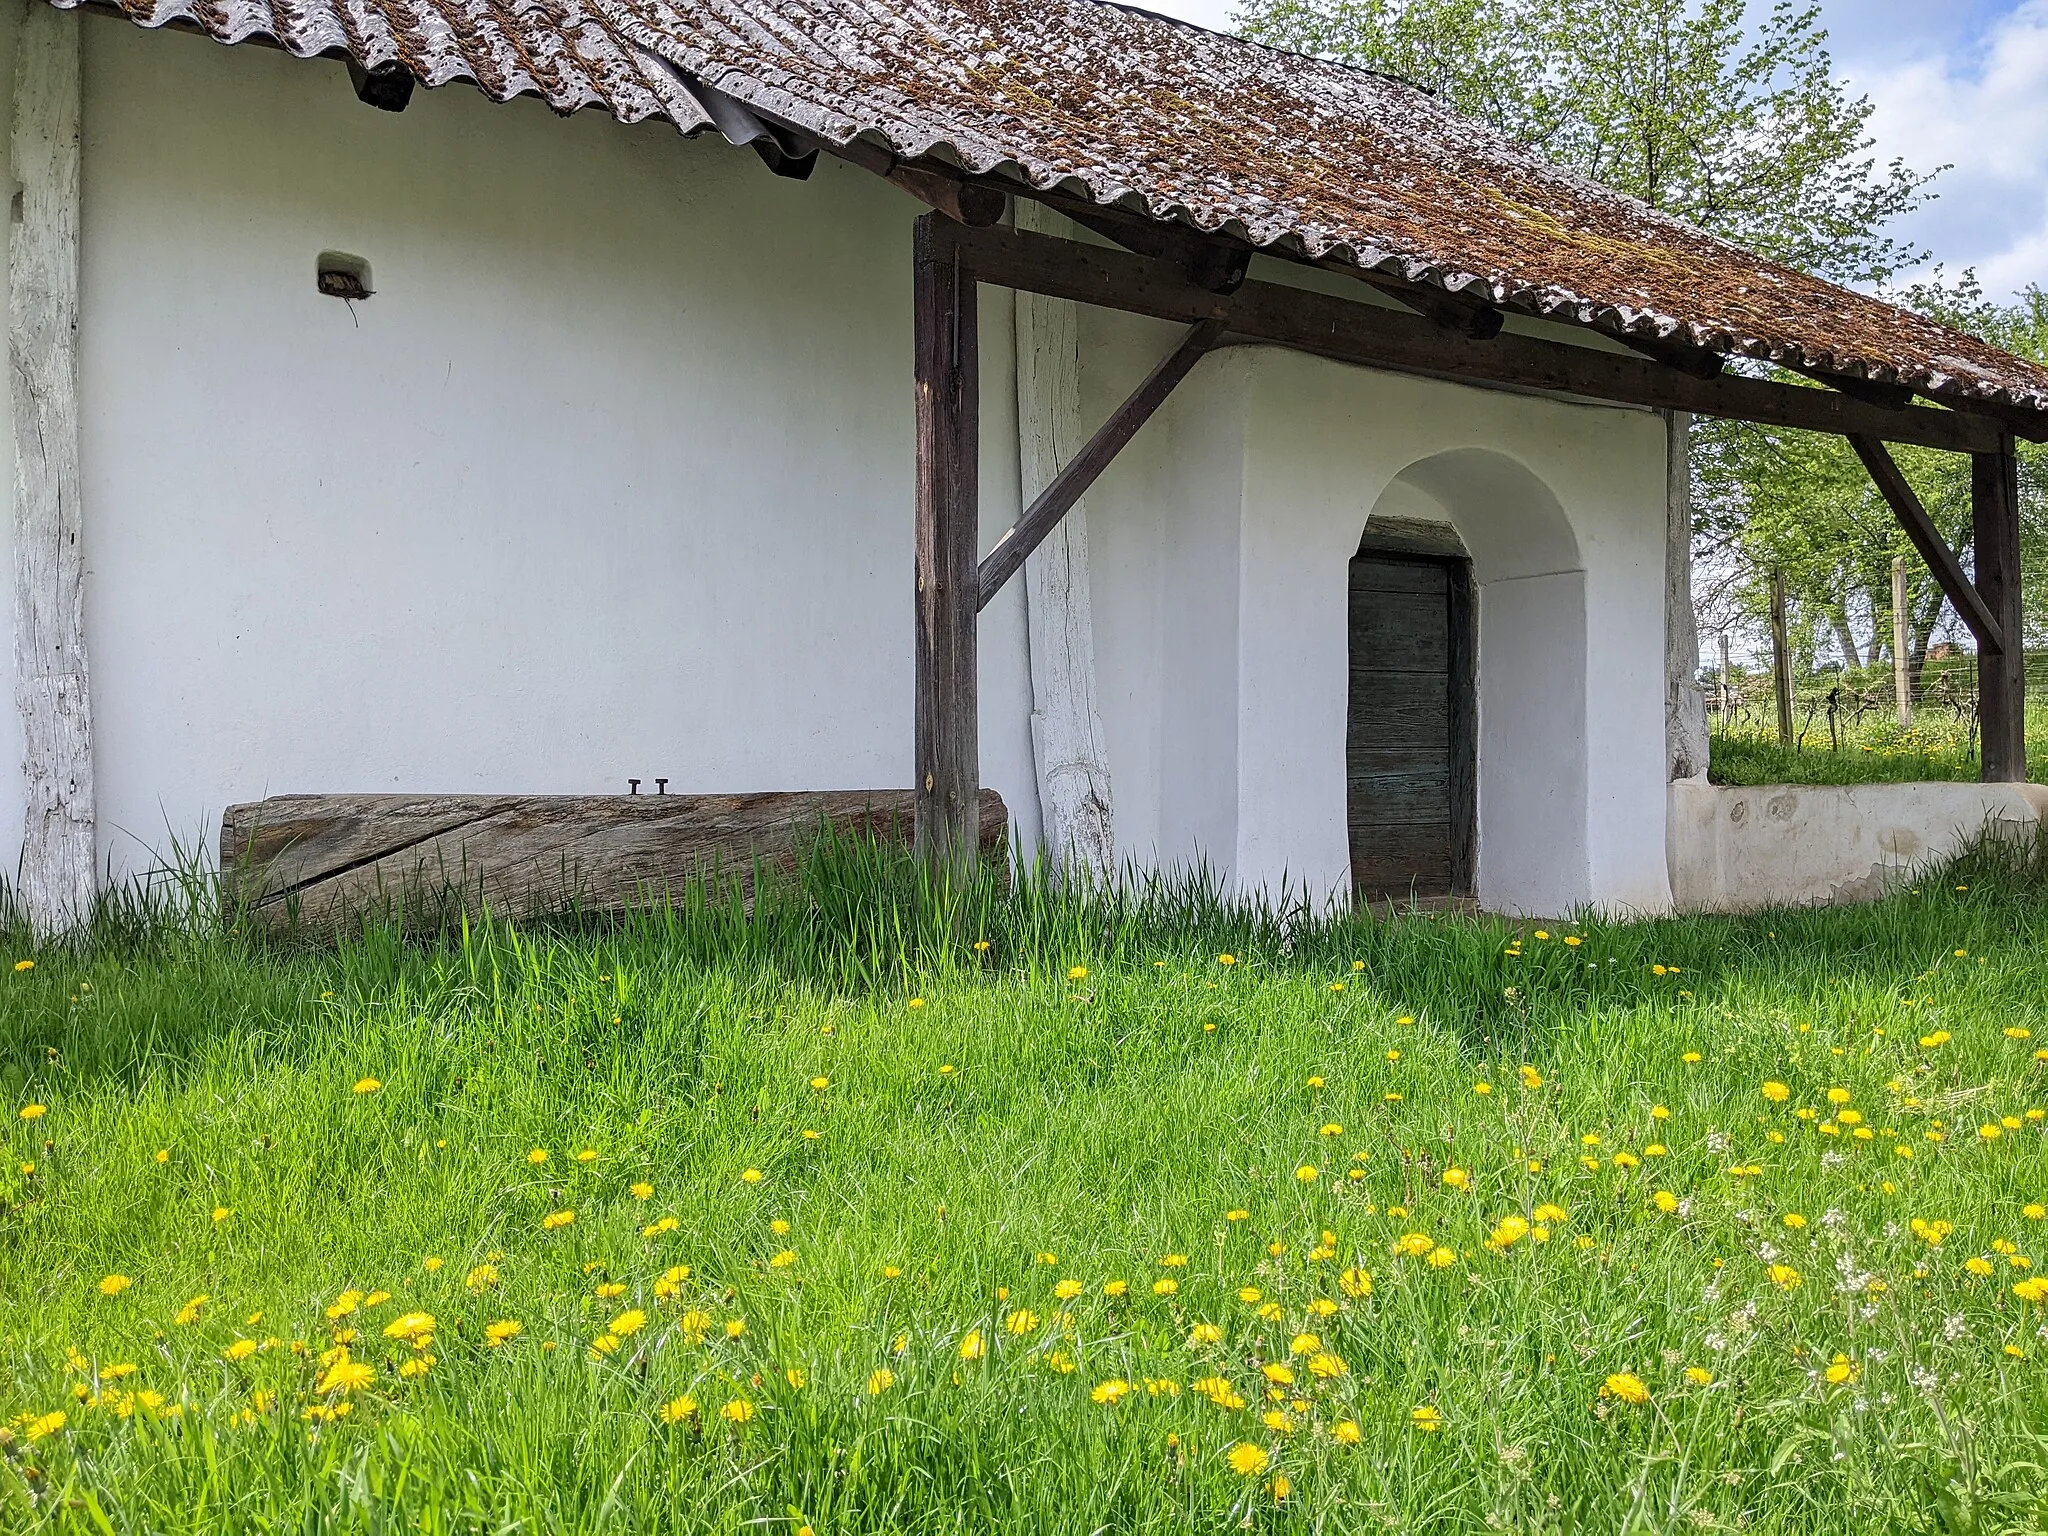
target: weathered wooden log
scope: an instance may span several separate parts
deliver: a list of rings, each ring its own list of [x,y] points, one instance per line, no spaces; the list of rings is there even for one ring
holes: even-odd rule
[[[723,795],[591,796],[447,795],[293,795],[233,806],[223,816],[220,849],[224,893],[230,904],[263,925],[331,935],[368,917],[397,916],[429,926],[482,911],[518,918],[570,910],[609,911],[661,902],[705,880],[751,898],[756,865],[793,872],[804,849],[823,833],[908,842],[913,829],[913,795],[904,789]],[[978,840],[985,857],[1001,859],[1008,833],[1006,808],[995,790],[980,792]]]

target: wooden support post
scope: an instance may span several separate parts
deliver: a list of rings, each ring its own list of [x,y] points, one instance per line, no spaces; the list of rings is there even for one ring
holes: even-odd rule
[[[1912,705],[1908,656],[1909,640],[1907,571],[1905,557],[1899,556],[1892,561],[1892,642],[1895,699],[1898,725],[1902,728],[1911,727]]]
[[[915,535],[916,620],[915,699],[915,846],[919,858],[934,869],[962,869],[976,857],[979,784],[977,641],[978,615],[978,367],[976,280],[952,237],[960,226],[929,213],[916,221],[914,243],[914,363],[916,404]]]
[[[2024,720],[2026,678],[2019,539],[2019,505],[2016,456],[2010,436],[1999,452],[1973,455],[1973,528],[1977,589],[1998,625],[2004,641],[1996,650],[1979,645],[1979,706],[1982,735],[1982,779],[1986,782],[2022,782],[2028,777]]]
[[[14,581],[15,692],[23,730],[25,821],[17,890],[26,914],[39,935],[62,931],[89,917],[95,893],[96,832],[90,695],[83,618],[83,570],[76,335],[79,283],[80,100],[79,16],[34,4],[21,13],[10,159],[16,198],[9,242],[9,344],[15,462]]]
[[[1788,631],[1787,600],[1782,570],[1772,572],[1770,618],[1773,652],[1773,667],[1779,739],[1782,747],[1790,749],[1794,742],[1791,661]]]
[[[1721,717],[1721,729],[1728,730],[1731,705],[1731,663],[1729,639],[1724,629],[1718,634],[1719,654],[1719,710]]]

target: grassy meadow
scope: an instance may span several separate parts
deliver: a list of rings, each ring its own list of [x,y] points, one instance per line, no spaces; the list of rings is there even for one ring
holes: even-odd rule
[[[1901,726],[1889,705],[1857,715],[1849,704],[1842,707],[1832,734],[1825,713],[1826,688],[1803,680],[1795,700],[1795,745],[1780,746],[1774,707],[1747,708],[1726,719],[1711,712],[1714,691],[1708,687],[1711,732],[1709,773],[1713,782],[1729,785],[1807,784],[1812,785],[1977,780],[1982,767],[1974,713],[1973,659],[1947,659],[1930,667],[1929,697],[1916,706],[1911,725]],[[2030,776],[2038,782],[2048,778],[2048,690],[2030,688],[2027,711]],[[1867,693],[1888,680],[1865,671],[1851,676]]]
[[[614,923],[496,926],[412,943],[378,930],[334,950],[272,946],[169,911],[108,923],[84,948],[31,950],[17,934],[1,963],[0,1528],[10,1532],[929,1531],[2006,1531],[2048,1524],[2047,850],[1987,853],[1872,908],[1665,922],[1336,921],[1228,907],[1191,888],[1074,895],[989,883],[941,913],[882,855],[739,906],[699,903]]]

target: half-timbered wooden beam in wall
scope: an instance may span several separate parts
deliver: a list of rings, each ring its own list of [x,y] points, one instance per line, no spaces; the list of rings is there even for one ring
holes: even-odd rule
[[[83,568],[76,330],[79,296],[80,86],[79,16],[34,4],[20,13],[10,159],[16,202],[9,240],[8,319],[14,455],[14,690],[23,733],[25,817],[17,890],[28,917],[42,935],[64,930],[88,918],[96,890],[96,821],[90,692],[83,615]]]

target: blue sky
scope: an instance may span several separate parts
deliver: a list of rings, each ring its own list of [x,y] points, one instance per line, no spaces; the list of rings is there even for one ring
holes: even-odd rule
[[[2048,288],[2048,0],[1821,0],[1837,65],[1856,91],[1869,95],[1878,109],[1872,125],[1881,158],[1901,157],[1918,169],[1951,164],[1936,184],[1942,196],[1928,208],[1899,226],[1898,235],[1930,250],[1953,271],[1974,265],[1992,292],[2001,296],[2032,283]],[[1140,0],[1146,7],[1214,27],[1225,27],[1239,0]],[[1761,14],[1770,0],[1750,0],[1753,14]]]

